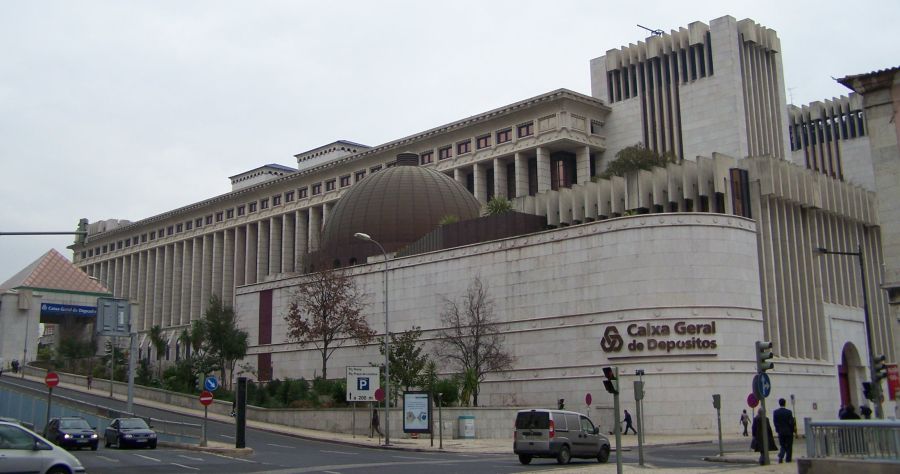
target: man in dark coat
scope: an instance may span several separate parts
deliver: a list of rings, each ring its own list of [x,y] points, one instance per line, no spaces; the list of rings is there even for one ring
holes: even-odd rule
[[[632,419],[631,414],[627,411],[629,410],[624,410],[624,419],[623,421],[625,424],[624,434],[628,434],[628,430],[631,429],[634,434],[637,434],[637,430],[633,427],[632,423]]]
[[[762,443],[762,439],[763,429],[766,429],[768,451],[773,451],[777,449],[777,447],[774,441],[773,431],[768,419],[766,419],[765,428],[763,426],[762,418],[765,412],[761,407],[752,421],[752,437],[751,446],[756,452],[760,452],[759,464],[763,466],[764,462]]]
[[[778,443],[780,447],[778,454],[778,462],[781,463],[785,461],[791,462],[792,458],[792,451],[793,435],[796,423],[792,411],[786,408],[786,399],[780,398],[778,402],[780,407],[773,412],[773,421],[775,429],[778,435]]]

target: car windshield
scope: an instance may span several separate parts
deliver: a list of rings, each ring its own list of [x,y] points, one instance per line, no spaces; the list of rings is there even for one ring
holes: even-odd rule
[[[120,428],[125,429],[148,429],[148,426],[143,419],[137,418],[132,418],[130,419],[122,419],[120,422]]]
[[[60,427],[63,429],[91,429],[90,425],[86,421],[82,419],[64,419],[60,421]]]
[[[516,429],[549,429],[549,414],[545,412],[530,411],[532,412],[521,412],[517,414],[516,423],[515,422]]]

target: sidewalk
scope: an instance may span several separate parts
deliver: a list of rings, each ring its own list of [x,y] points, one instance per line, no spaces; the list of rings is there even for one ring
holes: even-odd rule
[[[441,451],[437,434],[433,441],[425,434],[414,440],[402,433],[391,438],[391,446],[382,446],[383,439],[340,433],[334,433],[255,421],[247,420],[248,427],[306,439],[335,442],[355,446],[412,451]],[[749,450],[749,438],[736,433],[724,435],[724,441],[746,440],[748,450],[738,452],[726,452],[723,460],[709,463],[709,468],[703,467],[701,472],[730,472],[741,466],[741,472],[757,474],[770,473],[792,473],[797,471],[796,463],[765,466],[755,465],[759,455]],[[512,437],[504,439],[452,439],[452,433],[445,433],[442,451],[456,453],[503,454],[512,456]],[[688,444],[709,444],[715,446],[717,439],[715,435],[659,435],[647,434],[644,438],[645,448],[654,446]],[[203,410],[174,406],[135,397],[134,404],[187,415],[203,417]],[[674,469],[670,468],[656,468],[648,464],[645,468],[629,465],[624,466],[624,472],[642,472],[648,470],[661,473],[685,473],[698,472],[697,468]],[[588,465],[582,470],[568,470],[565,472],[594,473],[615,472],[615,452],[607,464]],[[108,392],[97,389],[89,390],[83,386],[61,383],[59,387],[86,393],[108,396]],[[625,450],[637,450],[637,435],[622,435],[622,445]],[[226,423],[234,423],[233,417],[210,413],[208,419]],[[209,443],[217,451],[230,449],[223,443]],[[802,450],[804,444],[799,440],[795,440],[795,451]],[[25,375],[28,380],[43,382],[42,378]],[[556,468],[555,464],[547,463],[547,469]],[[611,443],[615,444],[613,437],[609,436]],[[773,453],[772,459],[778,462]]]

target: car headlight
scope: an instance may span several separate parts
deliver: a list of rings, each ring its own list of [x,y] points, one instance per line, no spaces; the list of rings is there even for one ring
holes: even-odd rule
[[[91,435],[91,439],[97,439],[98,437],[99,436],[95,433]]]
[[[70,439],[73,437],[69,434],[64,434],[63,437],[65,439]]]
[[[124,438],[129,439],[133,438],[134,437],[130,434],[126,434],[125,433]]]
[[[151,438],[155,438],[158,436],[154,433],[152,433],[148,436]]]

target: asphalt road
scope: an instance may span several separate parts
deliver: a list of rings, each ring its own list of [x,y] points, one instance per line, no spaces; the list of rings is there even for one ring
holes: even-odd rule
[[[511,451],[508,455],[464,454],[437,452],[413,452],[351,446],[344,444],[310,440],[248,428],[246,434],[247,446],[253,448],[254,454],[246,458],[233,457],[188,450],[160,447],[156,449],[106,449],[102,445],[98,451],[73,451],[90,473],[161,473],[184,472],[220,473],[267,472],[364,472],[421,473],[426,470],[429,474],[458,473],[505,473],[535,471],[549,469],[577,470],[598,465],[594,460],[575,460],[567,466],[558,466],[552,459],[536,459],[528,466],[521,465]],[[712,467],[709,462],[702,461],[701,457],[717,455],[718,445],[706,443],[685,445],[652,447],[645,450],[645,464],[654,467]],[[53,393],[117,409],[124,409],[125,401],[98,394],[89,394],[57,387]],[[202,423],[202,418],[136,405],[135,410],[139,416],[192,423]],[[233,444],[235,432],[234,424],[209,420],[208,439]],[[0,383],[20,385],[45,390],[42,383],[17,378],[1,377]],[[623,452],[623,462],[637,465],[638,455],[636,449]],[[747,443],[737,441],[726,443],[726,450],[742,450]],[[716,464],[719,469],[747,467],[738,465]],[[609,462],[615,464],[615,452]]]

